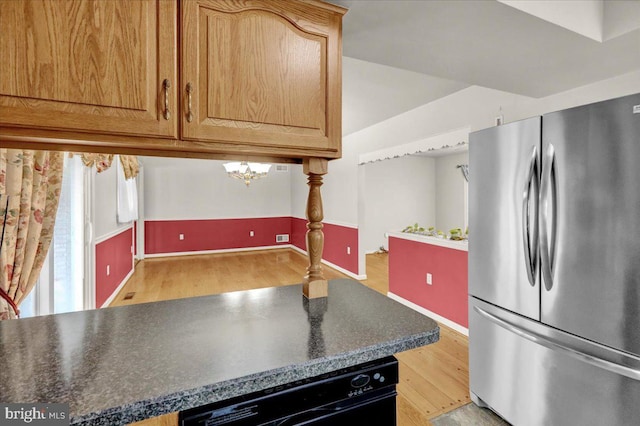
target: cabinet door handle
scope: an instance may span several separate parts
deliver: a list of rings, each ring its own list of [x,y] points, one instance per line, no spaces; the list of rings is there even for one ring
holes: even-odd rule
[[[171,86],[170,82],[168,79],[164,79],[163,83],[164,93],[164,109],[163,116],[165,120],[169,120],[170,118],[169,101],[169,90]]]
[[[187,99],[188,103],[187,108],[187,117],[186,117],[188,122],[192,122],[193,118],[192,107],[192,94],[193,88],[191,83],[190,82],[186,84]]]

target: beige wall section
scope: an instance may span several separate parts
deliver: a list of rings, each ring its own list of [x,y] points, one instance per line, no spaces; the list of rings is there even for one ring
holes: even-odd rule
[[[94,239],[117,232],[130,226],[130,224],[119,224],[117,220],[117,168],[115,162],[118,157],[114,157],[112,165],[110,168],[100,173],[96,172],[95,167],[92,167],[91,173],[95,173],[94,188],[95,207],[94,222]]]
[[[436,210],[436,217],[435,224],[436,228],[441,230],[446,233],[451,229],[459,227],[464,231],[466,227],[467,196],[466,183],[461,171],[456,166],[462,164],[468,164],[468,151],[464,153],[449,155],[436,158],[435,164],[436,170],[436,194],[435,198]]]
[[[365,222],[359,226],[364,235],[363,243],[365,252],[374,252],[382,246],[388,249],[385,233],[389,231],[399,231],[409,225],[417,222],[423,226],[433,225],[436,221],[436,163],[434,158],[419,156],[408,156],[400,158],[371,163],[361,166],[365,168]]]
[[[266,177],[252,181],[248,187],[241,180],[229,178],[223,166],[226,161],[214,160],[152,157],[140,157],[144,166],[145,188],[145,220],[185,220],[208,219],[264,217],[291,216],[291,165],[287,165],[287,171],[277,171],[274,163]],[[300,171],[298,179],[303,180],[304,176]]]

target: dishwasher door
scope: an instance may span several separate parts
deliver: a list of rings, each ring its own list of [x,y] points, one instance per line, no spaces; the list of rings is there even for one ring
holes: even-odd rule
[[[380,426],[396,426],[396,385],[398,381],[398,363],[394,357],[387,357],[382,359],[338,370],[319,376],[302,380],[180,412],[179,417],[179,426],[270,426],[364,424],[374,424]]]
[[[261,426],[296,426],[305,425],[324,426],[347,425],[363,425],[396,426],[396,395],[395,386],[389,386],[377,392],[361,397],[351,399],[320,407],[298,414],[265,423]]]

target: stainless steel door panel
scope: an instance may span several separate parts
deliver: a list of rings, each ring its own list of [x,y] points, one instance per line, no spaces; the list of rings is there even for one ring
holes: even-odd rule
[[[516,426],[563,425],[634,425],[640,417],[640,358],[602,346],[551,328],[470,297],[470,335],[469,340],[470,362],[470,391],[508,421]]]
[[[539,319],[540,288],[539,283],[536,215],[540,157],[541,117],[524,120],[470,134],[469,201],[469,294],[534,319]],[[525,241],[530,249],[525,251]]]
[[[551,268],[546,263],[542,265],[544,281],[541,298],[541,321],[554,327],[630,353],[640,354],[640,114],[633,114],[633,105],[640,105],[640,94],[545,115],[543,119],[543,187],[549,188],[549,199],[556,190],[555,202],[542,198],[540,206],[556,207],[555,238],[549,234],[553,231],[552,220],[540,231],[547,234],[548,246],[542,250],[553,254],[550,258]],[[546,162],[551,146],[555,157],[555,173],[545,173],[551,171]],[[546,211],[548,217],[554,216],[554,212]]]

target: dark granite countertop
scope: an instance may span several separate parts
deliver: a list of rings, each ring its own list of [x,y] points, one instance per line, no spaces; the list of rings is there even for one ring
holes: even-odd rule
[[[269,288],[207,296],[0,322],[0,402],[28,402],[69,403],[72,424],[123,424],[185,409],[322,374],[435,342],[439,336],[439,328],[434,321],[352,280],[343,279],[330,281],[328,298],[307,300],[303,297],[301,285]]]

